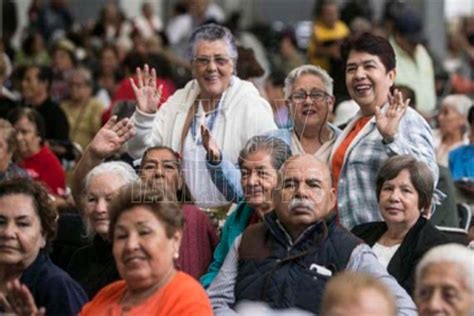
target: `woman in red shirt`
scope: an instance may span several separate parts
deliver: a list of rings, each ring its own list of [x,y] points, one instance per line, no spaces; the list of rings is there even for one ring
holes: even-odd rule
[[[27,171],[31,178],[44,183],[50,192],[57,196],[63,196],[65,193],[65,173],[58,158],[52,152],[44,143],[45,128],[43,119],[36,110],[28,108],[18,108],[9,113],[9,120],[17,131],[17,140],[18,144],[17,151],[20,160],[18,165]]]

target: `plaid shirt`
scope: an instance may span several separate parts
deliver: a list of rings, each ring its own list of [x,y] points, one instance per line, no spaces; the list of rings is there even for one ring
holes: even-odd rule
[[[352,142],[346,151],[337,186],[337,206],[340,223],[348,229],[363,223],[383,220],[380,214],[376,193],[376,176],[379,169],[389,157],[404,154],[408,154],[427,164],[432,171],[436,184],[438,180],[438,167],[436,161],[431,130],[427,122],[412,108],[408,108],[401,120],[398,131],[393,142],[386,145],[382,143],[382,137],[376,126],[375,116],[367,123]],[[331,155],[331,166],[334,153],[361,116],[360,110],[339,136],[334,145]],[[384,113],[388,107],[384,106],[382,110]]]

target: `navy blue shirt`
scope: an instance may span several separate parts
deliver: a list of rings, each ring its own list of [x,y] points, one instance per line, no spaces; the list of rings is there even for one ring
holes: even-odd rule
[[[19,281],[28,287],[32,294],[38,307],[46,307],[46,315],[77,315],[80,311],[82,307],[88,300],[87,295],[79,284],[75,281],[64,271],[52,263],[48,255],[41,250],[36,259],[23,273]]]

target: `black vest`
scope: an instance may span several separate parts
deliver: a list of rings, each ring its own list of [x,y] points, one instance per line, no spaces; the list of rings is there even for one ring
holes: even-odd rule
[[[332,275],[345,269],[354,248],[361,243],[359,239],[337,224],[334,218],[327,222],[321,222],[307,229],[294,244],[289,241],[289,237],[276,220],[276,216],[273,212],[266,215],[263,223],[249,226],[243,233],[239,251],[238,273],[235,286],[235,293],[236,303],[243,300],[264,301],[272,308],[277,309],[296,307],[315,313],[319,313],[321,299],[327,282]]]

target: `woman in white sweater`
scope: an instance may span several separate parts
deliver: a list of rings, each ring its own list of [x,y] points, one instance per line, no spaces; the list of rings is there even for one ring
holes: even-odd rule
[[[209,130],[221,149],[224,157],[234,163],[237,162],[239,151],[250,137],[277,129],[270,106],[260,95],[257,89],[250,83],[234,76],[237,58],[237,52],[233,36],[227,28],[213,24],[207,24],[196,29],[190,38],[189,53],[194,79],[186,84],[185,88],[178,90],[157,112],[156,107],[161,94],[161,89],[155,89],[156,73],[154,69],[150,70],[146,64],[143,70],[137,69],[138,83],[132,82],[138,105],[132,119],[138,134],[128,142],[128,153],[135,158],[139,158],[147,147],[158,145],[167,146],[182,154],[184,178],[199,207],[214,208],[228,204],[225,198],[214,185],[206,167],[206,152],[202,144],[202,131]]]

